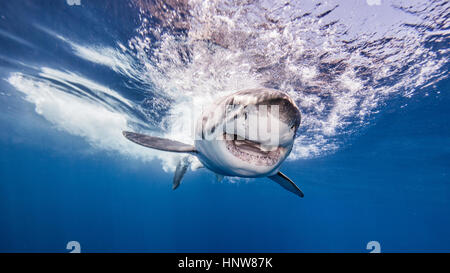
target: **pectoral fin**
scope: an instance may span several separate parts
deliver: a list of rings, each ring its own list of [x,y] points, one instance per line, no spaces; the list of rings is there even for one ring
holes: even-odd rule
[[[184,153],[196,153],[196,150],[194,146],[176,141],[157,137],[150,136],[142,134],[124,131],[123,130],[123,135],[129,140],[135,143],[146,147],[164,151]]]
[[[180,183],[190,164],[188,157],[187,156],[183,158],[178,162],[173,180],[173,184],[172,189],[174,190],[179,187]]]
[[[279,172],[275,175],[267,177],[276,182],[281,186],[287,190],[299,196],[300,197],[304,197],[304,195],[303,193],[294,182],[281,172]]]

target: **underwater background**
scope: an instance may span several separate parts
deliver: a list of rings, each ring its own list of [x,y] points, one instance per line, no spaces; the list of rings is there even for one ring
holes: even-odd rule
[[[450,82],[449,78],[450,8],[448,1],[392,1],[380,0],[328,1],[174,1],[17,0],[0,2],[0,252],[69,252],[66,246],[69,241],[78,241],[82,252],[370,252],[366,247],[371,240],[379,242],[382,252],[450,252]],[[172,176],[179,155],[150,150],[131,143],[122,136],[122,130],[136,131],[192,143],[194,122],[204,105],[233,92],[253,87],[269,87],[285,91],[294,98],[303,116],[292,153],[281,168],[306,194],[302,200],[265,178],[253,179],[226,178],[219,183],[213,173],[205,169],[188,171],[177,191],[171,191]]]

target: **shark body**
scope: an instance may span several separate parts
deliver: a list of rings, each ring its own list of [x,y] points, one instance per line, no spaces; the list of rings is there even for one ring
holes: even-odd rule
[[[204,110],[196,125],[194,146],[173,140],[124,131],[123,135],[129,140],[146,147],[170,152],[185,153],[196,156],[205,167],[217,174],[219,181],[225,176],[250,177],[254,178],[267,177],[276,182],[284,188],[300,197],[305,196],[294,182],[285,175],[279,171],[280,166],[292,150],[296,133],[300,123],[300,112],[294,101],[285,93],[273,89],[260,88],[239,91],[218,100]],[[173,181],[173,190],[178,187],[189,165],[189,161],[186,156],[178,163]]]

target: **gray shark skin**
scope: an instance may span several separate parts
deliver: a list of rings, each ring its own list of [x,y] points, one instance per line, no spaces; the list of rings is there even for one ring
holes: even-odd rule
[[[243,90],[220,99],[204,110],[196,125],[196,133],[194,145],[185,144],[177,141],[130,132],[123,131],[123,135],[132,142],[146,147],[169,152],[186,153],[197,157],[204,166],[215,173],[219,180],[224,176],[231,176],[253,178],[267,177],[289,191],[300,197],[305,196],[295,183],[285,175],[279,171],[280,166],[292,150],[296,132],[300,124],[300,112],[294,101],[285,93],[273,89],[259,88]],[[185,156],[177,165],[173,183],[173,189],[177,188],[190,163]]]

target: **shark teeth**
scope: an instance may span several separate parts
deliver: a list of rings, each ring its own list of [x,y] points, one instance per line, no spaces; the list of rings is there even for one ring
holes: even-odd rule
[[[282,147],[273,147],[263,146],[259,143],[245,139],[238,139],[236,136],[228,137],[225,136],[227,150],[231,152],[234,156],[242,160],[258,166],[271,166],[275,165],[279,161],[281,153]]]

